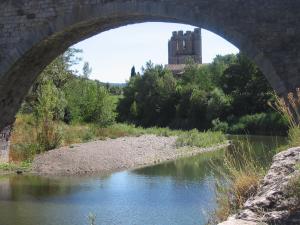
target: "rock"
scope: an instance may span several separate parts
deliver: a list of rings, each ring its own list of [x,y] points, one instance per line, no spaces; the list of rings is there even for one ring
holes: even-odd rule
[[[292,196],[288,196],[286,188],[289,182],[294,176],[299,175],[299,172],[296,168],[296,164],[300,164],[300,147],[296,148],[292,148],[286,151],[280,153],[274,156],[272,165],[259,187],[258,191],[256,195],[248,199],[243,208],[240,212],[224,223],[220,223],[223,225],[228,225],[233,224],[237,225],[248,224],[247,221],[251,221],[255,224],[261,224],[262,222],[275,224],[288,225],[299,225],[300,217],[300,202]]]
[[[16,173],[20,175],[21,174],[24,172],[20,170],[17,170]]]
[[[237,219],[231,219],[229,220],[219,224],[220,225],[265,225],[265,223],[259,223],[248,221]]]

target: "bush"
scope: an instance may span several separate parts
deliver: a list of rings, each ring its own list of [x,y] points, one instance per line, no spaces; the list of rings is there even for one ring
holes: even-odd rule
[[[243,145],[243,147],[239,149],[238,145],[228,149],[225,154],[224,162],[224,166],[217,165],[211,164],[212,168],[216,171],[217,174],[221,174],[223,178],[222,182],[216,182],[217,208],[211,216],[210,222],[219,223],[227,219],[231,215],[237,213],[239,209],[243,206],[247,199],[255,195],[259,186],[259,182],[266,172],[266,168],[257,163],[258,162],[255,157],[255,150],[248,141],[247,145]],[[224,174],[224,168],[226,172]]]
[[[105,87],[101,86],[100,83],[82,78],[76,78],[67,84],[65,89],[65,93],[67,101],[68,117],[71,117],[74,122],[97,123],[99,127],[105,127],[110,125],[114,123],[116,115],[115,110],[116,106],[114,98],[110,96]]]
[[[287,188],[287,192],[288,196],[293,197],[295,197],[298,202],[300,208],[300,173],[299,175],[300,163],[296,169],[298,170],[298,174],[293,177],[289,182]]]
[[[229,127],[229,133],[234,134],[239,134],[243,133],[252,134],[259,134],[280,135],[286,135],[288,131],[288,123],[280,114],[276,113],[258,113],[260,114],[247,115],[242,117],[235,123]]]
[[[212,121],[212,127],[213,125],[212,130],[215,131],[220,131],[224,133],[226,133],[228,131],[229,127],[227,122],[221,122],[219,118],[216,119]]]
[[[298,127],[291,127],[289,130],[288,134],[289,146],[292,147],[296,147],[300,146],[300,128]]]
[[[37,142],[40,147],[40,149],[38,153],[50,150],[59,147],[61,140],[61,134],[57,126],[55,125],[54,120],[59,120],[62,116],[62,110],[60,94],[61,94],[55,86],[52,81],[47,81],[41,85],[38,91],[37,104],[35,107],[35,112],[34,114],[36,122],[37,138]]]
[[[43,121],[43,122],[39,128],[38,127],[37,137],[38,147],[39,145],[40,149],[37,153],[39,153],[57,148],[58,147],[59,147],[62,141],[62,135],[59,129],[56,124],[52,121]]]
[[[194,129],[194,130],[183,132],[178,137],[176,141],[176,143],[177,147],[188,146],[193,146],[202,148],[209,147],[213,146],[217,144],[221,144],[226,142],[226,136],[221,132],[213,132],[209,131],[205,132],[199,132],[198,130]]]

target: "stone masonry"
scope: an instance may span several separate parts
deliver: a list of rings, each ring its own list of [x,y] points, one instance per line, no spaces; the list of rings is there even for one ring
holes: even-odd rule
[[[114,28],[134,23],[154,21],[186,23],[212,31],[226,39],[236,46],[246,55],[257,64],[277,93],[284,96],[289,92],[300,86],[300,59],[299,55],[300,49],[300,1],[293,0],[172,0],[0,0],[0,130],[13,123],[17,112],[30,87],[42,70],[56,57],[72,45],[101,32]]]
[[[176,64],[186,64],[186,63],[189,58],[193,60],[194,62],[198,64],[202,64],[202,44],[201,29],[197,28],[193,31],[195,32],[189,31],[188,31],[184,34],[183,31],[174,31],[170,40],[169,39],[168,48],[168,57],[169,65]]]
[[[9,162],[9,153],[10,141],[9,141],[11,133],[11,127],[9,126],[5,128],[4,128],[0,134],[0,163],[5,163]]]
[[[168,43],[168,63],[165,68],[169,69],[174,75],[180,75],[184,72],[186,64],[188,60],[192,60],[196,63],[200,65],[202,64],[202,37],[200,28],[196,28],[193,32],[188,30],[185,34],[183,31],[174,31],[171,38]]]

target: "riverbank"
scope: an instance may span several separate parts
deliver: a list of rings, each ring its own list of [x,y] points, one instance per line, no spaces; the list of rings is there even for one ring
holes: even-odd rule
[[[298,225],[300,222],[300,193],[299,195],[300,187],[300,167],[299,169],[300,161],[300,147],[292,148],[285,151],[281,152],[274,156],[272,164],[265,177],[261,182],[255,195],[249,198],[245,203],[242,209],[236,214],[229,217],[227,221],[219,224],[222,225],[254,225],[267,224]]]
[[[151,135],[143,135],[139,137],[126,137],[96,141],[82,144],[78,144],[53,150],[36,156],[32,164],[32,173],[36,173],[42,175],[84,175],[97,173],[104,174],[129,169],[133,169],[148,166],[183,157],[192,156],[203,152],[212,151],[226,147],[228,143],[217,145],[212,147],[204,148],[184,146],[185,147],[177,147],[176,142],[177,137],[166,137]]]

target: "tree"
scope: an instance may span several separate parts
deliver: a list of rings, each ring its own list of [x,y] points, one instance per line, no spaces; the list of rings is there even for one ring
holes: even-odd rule
[[[63,91],[64,87],[69,81],[73,79],[74,75],[73,76],[74,71],[70,68],[74,65],[78,64],[81,59],[76,55],[83,51],[73,48],[69,48],[65,53],[59,56],[51,63],[46,67],[44,71],[40,74],[38,78],[32,86],[30,90],[23,103],[21,111],[26,113],[30,113],[34,111],[35,105],[39,103],[37,101],[38,95],[38,91],[41,87],[43,85],[50,81],[53,83],[59,92]],[[64,98],[63,93],[61,93],[62,101]]]
[[[36,119],[37,137],[40,149],[39,150],[40,152],[50,150],[55,148],[59,146],[61,139],[61,135],[55,124],[52,120],[57,120],[61,118],[64,112],[63,110],[65,106],[62,100],[60,95],[61,93],[56,87],[50,79],[40,86],[37,92],[37,103],[34,109],[35,110],[34,114]]]
[[[135,77],[137,75],[136,72],[135,67],[134,65],[131,69],[131,77]]]
[[[108,94],[107,90],[103,85],[98,82],[86,79],[81,77],[77,77],[67,84],[65,90],[65,94],[67,101],[67,105],[72,117],[73,121],[76,121],[90,123],[95,123],[102,127],[112,124],[115,120],[116,115],[114,111],[115,111],[115,105],[112,97]]]
[[[239,116],[249,114],[264,112],[269,110],[268,103],[272,98],[273,92],[271,86],[256,65],[253,63],[242,54],[238,54],[236,62],[231,64],[224,72],[221,78],[221,87],[226,95],[229,95],[232,99],[232,114]]]
[[[164,69],[162,65],[155,65],[150,62],[148,62],[143,70],[143,75],[131,77],[131,78],[124,90],[124,98],[120,102],[118,107],[119,117],[120,121],[129,121],[134,120],[138,124],[145,126],[155,126],[153,125],[167,126],[172,120],[176,112],[174,98],[176,91],[176,80],[170,72]]]
[[[92,72],[92,68],[90,66],[88,62],[85,62],[83,68],[83,77],[87,79],[88,79]]]
[[[136,101],[133,101],[133,102],[130,108],[130,114],[134,122],[135,118],[138,116],[138,111]]]

